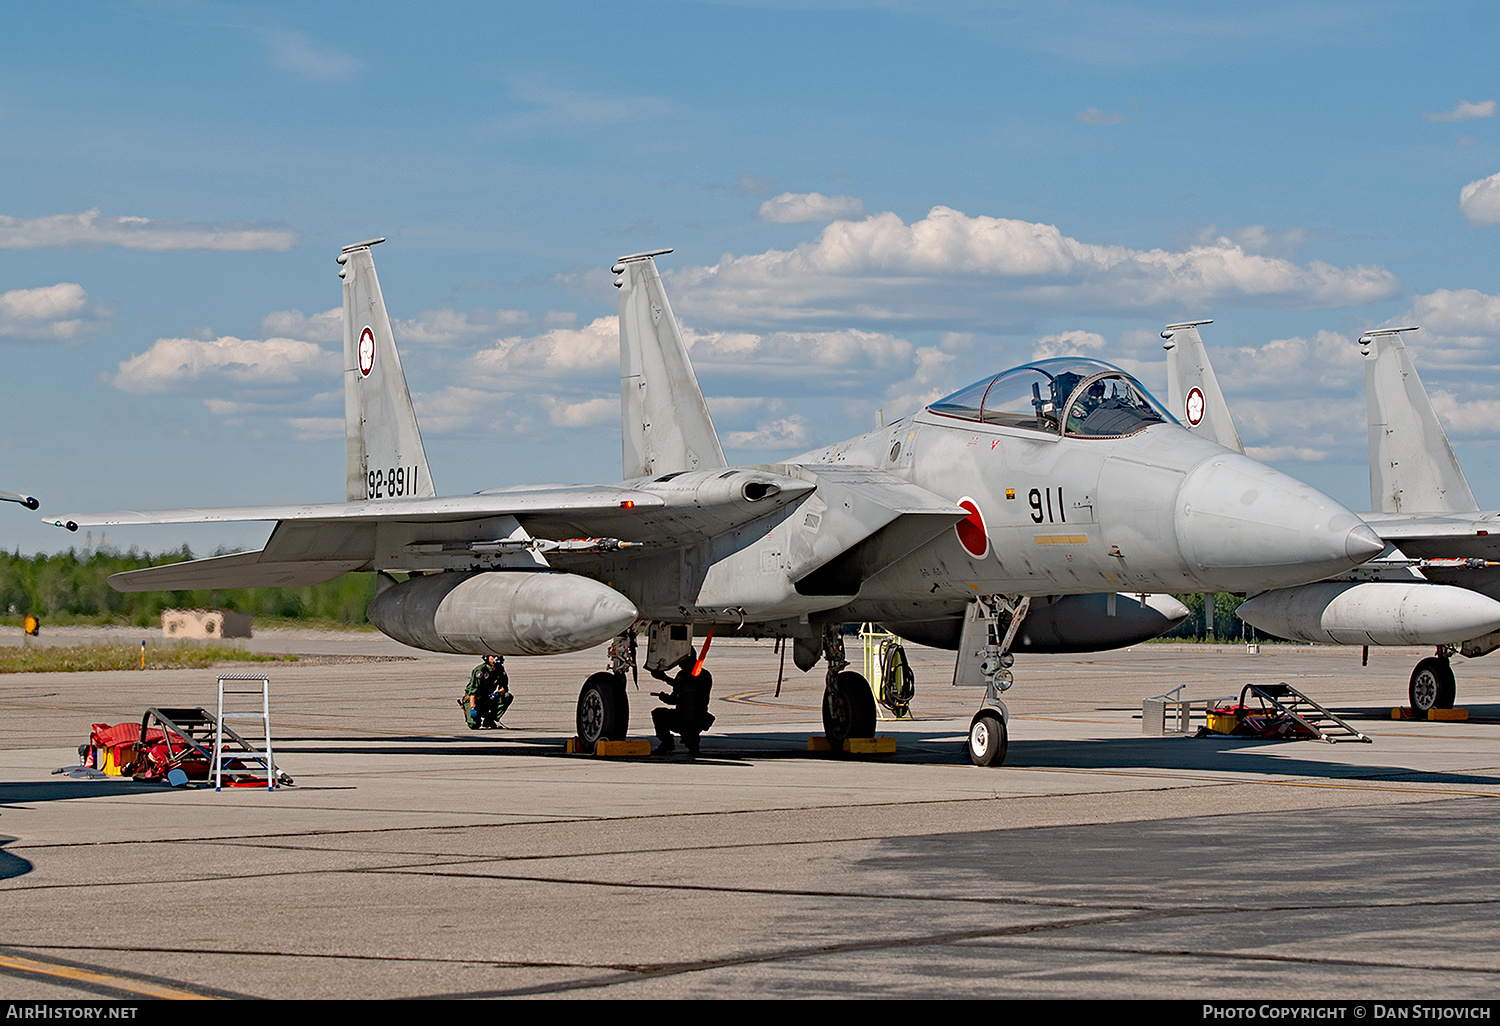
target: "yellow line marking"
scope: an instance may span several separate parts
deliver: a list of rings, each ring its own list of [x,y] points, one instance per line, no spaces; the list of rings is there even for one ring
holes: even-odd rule
[[[1088,540],[1087,535],[1043,535],[1034,537],[1034,542],[1039,545],[1062,544],[1087,544]]]
[[[52,963],[40,962],[15,956],[0,955],[0,966],[27,972],[100,985],[148,997],[166,999],[209,1000],[202,995],[169,987]]]

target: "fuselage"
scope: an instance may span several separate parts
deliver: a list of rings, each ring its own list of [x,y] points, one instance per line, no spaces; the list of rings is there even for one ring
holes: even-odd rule
[[[1079,389],[1047,404],[1036,387],[1017,392],[1015,416],[997,415],[983,407],[996,388],[987,386],[981,400],[963,398],[977,386],[884,428],[758,470],[816,481],[816,488],[758,520],[701,544],[656,557],[655,572],[642,573],[641,560],[589,574],[628,594],[646,618],[767,622],[790,619],[904,621],[952,616],[977,594],[1049,596],[1112,593],[1247,591],[1305,583],[1344,571],[1381,551],[1379,539],[1354,514],[1325,494],[1260,463],[1193,434],[1165,415],[1131,378],[1105,365],[1077,361]],[[1077,409],[1089,383],[1103,381],[1127,398],[1099,403],[1092,416]],[[673,475],[673,486],[690,487],[699,474]],[[1017,388],[1012,371],[994,378]],[[916,486],[906,495],[889,483]]]

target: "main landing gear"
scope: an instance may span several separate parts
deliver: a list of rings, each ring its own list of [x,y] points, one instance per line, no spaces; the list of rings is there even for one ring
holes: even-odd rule
[[[1425,714],[1433,709],[1452,709],[1456,696],[1455,678],[1450,661],[1450,653],[1443,648],[1439,648],[1437,656],[1423,659],[1416,666],[1409,681],[1409,693],[1410,705],[1414,712]]]
[[[592,753],[600,740],[624,740],[627,736],[629,721],[629,707],[625,673],[627,668],[634,669],[635,637],[633,631],[615,638],[610,648],[610,670],[592,674],[585,681],[579,695],[576,712],[577,737],[584,751]]]
[[[1011,648],[1030,606],[1030,597],[1012,598],[997,595],[979,597],[966,616],[955,678],[957,684],[982,683],[987,689],[981,707],[972,718],[966,745],[967,752],[973,765],[986,767],[1003,765],[1008,749],[1008,710],[999,696],[1013,684]]]
[[[834,625],[823,628],[823,655],[827,665],[826,685],[822,702],[822,715],[826,739],[835,753],[843,753],[845,741],[851,738],[869,738],[875,736],[876,710],[872,690],[862,674],[844,669],[848,666],[841,627]]]

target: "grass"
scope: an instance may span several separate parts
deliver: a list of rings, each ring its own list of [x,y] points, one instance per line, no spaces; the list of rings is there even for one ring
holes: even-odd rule
[[[141,648],[137,645],[96,645],[0,647],[0,673],[71,672],[141,669]],[[218,663],[240,661],[297,661],[294,655],[255,653],[221,645],[180,644],[167,646],[147,646],[145,669],[205,668]]]

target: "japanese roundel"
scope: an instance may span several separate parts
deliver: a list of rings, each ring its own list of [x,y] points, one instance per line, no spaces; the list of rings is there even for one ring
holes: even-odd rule
[[[1205,399],[1201,389],[1194,387],[1189,390],[1185,400],[1185,414],[1190,425],[1197,426],[1203,419],[1205,411]]]
[[[367,325],[362,331],[359,340],[357,353],[359,369],[362,376],[368,376],[373,368],[375,356],[375,344],[372,329]]]
[[[968,511],[969,515],[955,525],[955,530],[962,545],[974,558],[983,558],[988,554],[989,542],[983,517],[973,498],[964,497],[957,503],[960,507]]]

